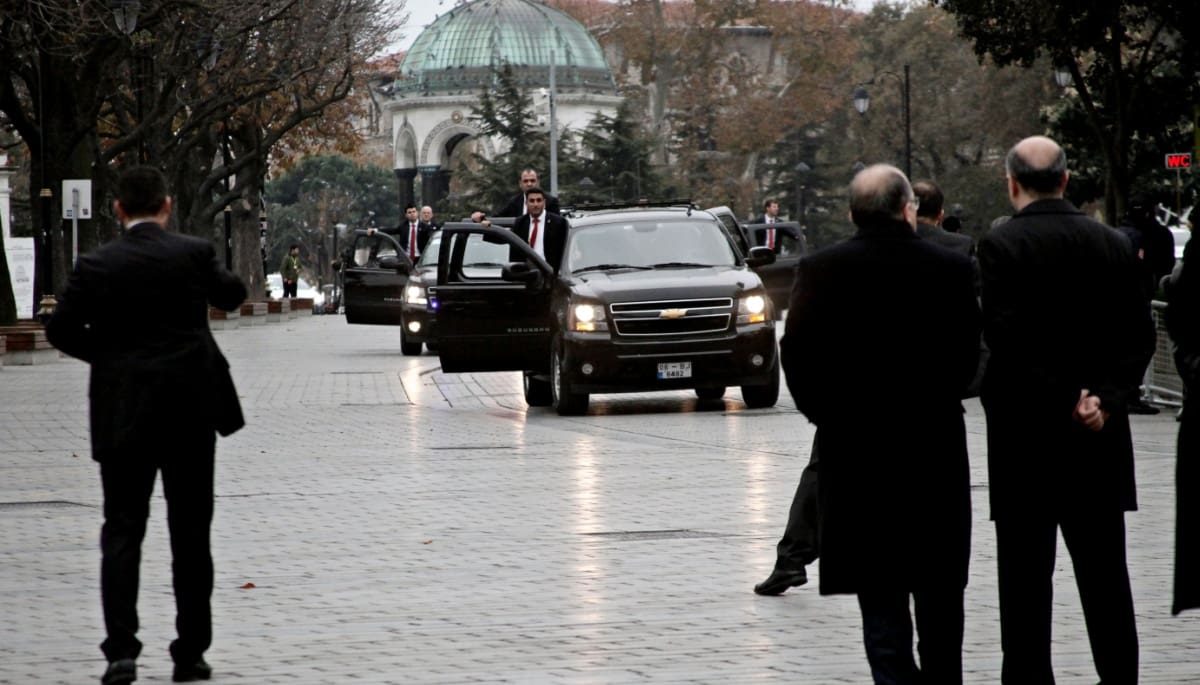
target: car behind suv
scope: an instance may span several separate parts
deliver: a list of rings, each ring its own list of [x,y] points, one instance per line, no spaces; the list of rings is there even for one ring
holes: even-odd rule
[[[691,207],[636,208],[594,211],[572,217],[561,265],[551,265],[511,231],[469,223],[451,223],[442,228],[436,281],[437,347],[444,372],[524,370],[526,400],[531,406],[552,405],[562,415],[586,412],[591,393],[694,389],[701,399],[719,399],[728,386],[739,386],[748,407],[772,407],[778,399],[780,375],[771,299],[754,268],[772,263],[775,255],[767,248],[751,248],[748,258],[737,248],[715,216]],[[482,242],[506,245],[512,261],[496,269],[470,268]]]

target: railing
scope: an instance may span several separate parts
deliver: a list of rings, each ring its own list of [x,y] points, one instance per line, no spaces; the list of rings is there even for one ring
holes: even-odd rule
[[[1146,399],[1152,400],[1157,404],[1171,406],[1181,406],[1183,397],[1183,383],[1177,372],[1174,362],[1172,351],[1173,346],[1166,329],[1164,317],[1166,302],[1154,301],[1152,305],[1152,314],[1157,334],[1156,349],[1146,372],[1143,387],[1143,393]]]

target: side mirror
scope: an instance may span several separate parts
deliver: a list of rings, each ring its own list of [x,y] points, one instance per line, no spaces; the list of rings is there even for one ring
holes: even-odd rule
[[[400,256],[392,254],[383,256],[378,259],[379,266],[384,269],[394,270],[399,273],[406,274],[410,272],[410,265],[407,259]]]
[[[506,281],[525,283],[530,286],[535,286],[541,281],[541,275],[538,269],[532,265],[526,262],[512,262],[503,266],[501,272],[501,278]]]
[[[758,246],[750,248],[750,255],[745,259],[746,265],[753,269],[772,264],[776,261],[776,255],[770,248],[763,246]]]

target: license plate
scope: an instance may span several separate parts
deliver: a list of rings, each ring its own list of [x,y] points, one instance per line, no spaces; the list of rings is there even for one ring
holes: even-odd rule
[[[671,363],[658,363],[658,379],[688,378],[692,377],[692,362],[673,362]]]

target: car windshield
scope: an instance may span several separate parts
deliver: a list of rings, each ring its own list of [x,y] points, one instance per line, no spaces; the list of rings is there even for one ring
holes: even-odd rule
[[[715,221],[694,217],[685,219],[660,221],[656,220],[629,221],[589,226],[571,232],[568,243],[565,270],[571,273],[579,273],[590,270],[607,270],[661,268],[682,268],[698,266],[731,266],[736,264],[736,256],[722,229]]]
[[[438,255],[441,239],[441,231],[436,231],[430,237],[428,242],[418,258],[417,266],[436,266],[438,261]]]

